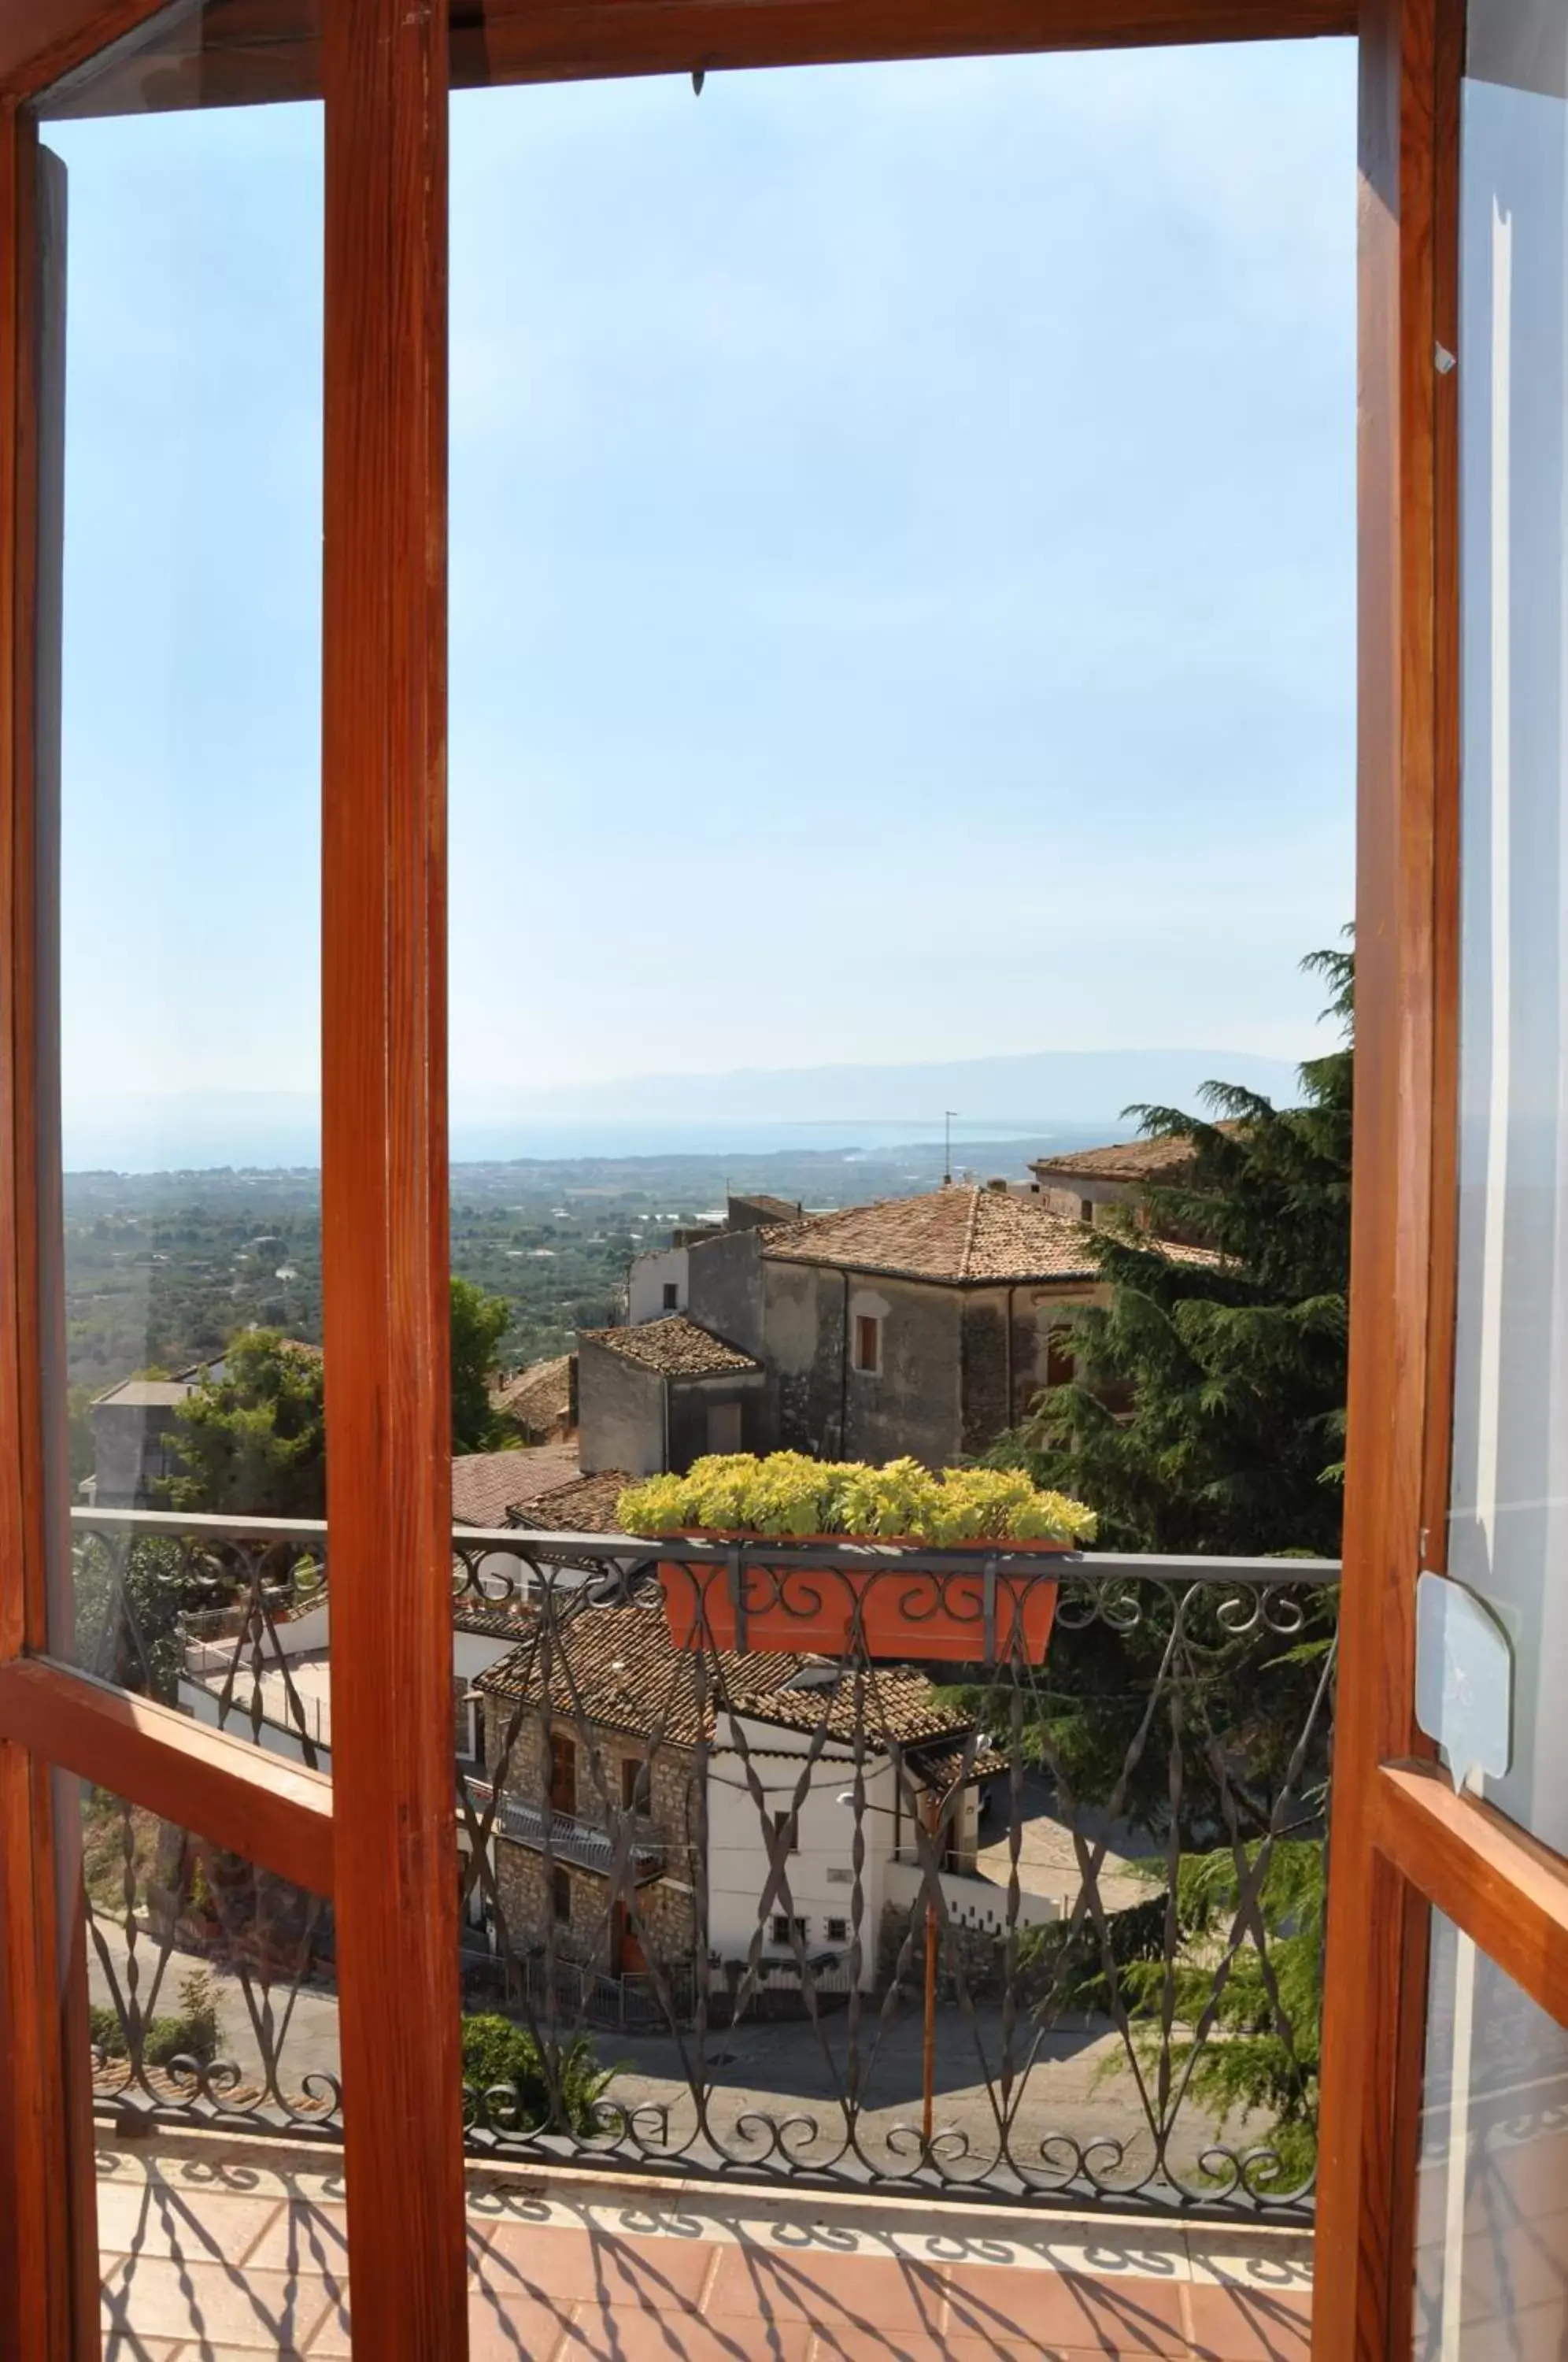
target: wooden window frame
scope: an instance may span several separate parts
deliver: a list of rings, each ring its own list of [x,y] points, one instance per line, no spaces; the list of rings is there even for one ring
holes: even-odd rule
[[[188,74],[191,103],[218,103],[241,74],[251,95],[324,96],[326,117],[323,1252],[334,1533],[334,1782],[290,1773],[272,1758],[49,1661],[39,1144],[49,1136],[48,1063],[40,1059],[34,656],[39,615],[33,138],[25,102],[158,12],[147,0],[0,0],[0,621],[11,697],[0,729],[0,2349],[18,2362],[84,2361],[98,2351],[81,1944],[61,1948],[70,1829],[53,1812],[54,1766],[104,1780],[334,1898],[338,1929],[356,2339],[379,2362],[455,2362],[466,2350],[450,1727],[445,1187],[445,404],[447,89],[480,83],[1006,52],[1360,34],[1362,196],[1357,1164],[1341,1721],[1337,1739],[1315,2352],[1320,2362],[1408,2353],[1414,2115],[1423,2013],[1425,1896],[1496,1949],[1498,1893],[1518,1925],[1509,1956],[1496,1953],[1532,1997],[1563,2014],[1568,1872],[1493,1813],[1453,1797],[1412,1756],[1413,1577],[1438,1562],[1447,1503],[1457,1061],[1456,613],[1454,382],[1433,369],[1434,342],[1453,348],[1460,0],[303,0],[215,6]]]
[[[647,1755],[625,1755],[621,1761],[622,1808],[624,1813],[646,1819],[652,1810],[652,1766]]]

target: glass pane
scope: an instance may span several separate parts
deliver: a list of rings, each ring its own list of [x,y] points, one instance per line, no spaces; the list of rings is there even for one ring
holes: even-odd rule
[[[79,1784],[94,2112],[104,2128],[96,2146],[96,2199],[106,2354],[163,2355],[185,2335],[212,2350],[285,2355],[339,2334],[347,2286],[338,2025],[331,1906],[322,1899],[100,1788],[61,1781],[61,1794]],[[258,2133],[288,2136],[275,2166]]]
[[[1083,1575],[1062,1587],[1055,1658],[973,1672],[870,1659],[845,1636],[804,1656],[780,1642],[789,1603],[762,1566],[746,1567],[750,1646],[722,1645],[725,1565],[688,1572],[678,1540],[663,1544],[659,1580],[626,1542],[585,1530],[547,1546],[521,1529],[465,1543],[457,1646],[470,1710],[459,1739],[465,2059],[470,2147],[762,2178],[808,2169],[832,2180],[1089,2204],[1211,2202],[1304,2224],[1313,2175],[1329,1679],[1322,1597],[1284,1575],[1273,1590]],[[1271,1697],[1270,1715],[1229,1751],[1189,1758],[1184,1735],[1229,1694],[1215,1665],[1227,1633],[1242,1636],[1237,1694]],[[844,1616],[852,1578],[803,1551],[794,1610]],[[880,1577],[886,1608],[935,1604],[895,1552]],[[1288,1647],[1315,1664],[1292,1708],[1278,1672]],[[1112,1672],[1119,1639],[1132,1641],[1141,1684],[1132,1696]],[[1242,1816],[1252,1839],[1215,1849],[1211,1833]],[[1032,1596],[1056,1589],[1042,1568]]]
[[[1417,2218],[1415,2355],[1418,2362],[1555,2362],[1568,2347],[1568,2033],[1542,2012],[1441,1915],[1434,1912]]]
[[[467,1295],[453,1499],[463,1563],[457,1661],[469,2143],[479,2151],[1092,2206],[1206,2205],[1304,2224],[1311,2210],[1332,1595],[1139,1584],[1066,1600],[1044,1659],[983,1678],[980,1604],[892,1555],[867,1606],[894,1611],[867,1653],[846,1636],[842,1571],[807,1561],[790,1578],[823,1615],[768,1623],[769,1574],[748,1564],[752,1610],[688,1648],[695,1586],[613,1543],[629,1479],[748,1452],[944,1467],[1017,1443],[1046,1388],[1084,1384],[1101,1429],[1132,1409],[1140,1377],[1095,1327],[1106,1242],[1132,1220],[1202,1262],[1204,1221],[1144,1202],[1128,1101],[1199,1109],[1209,1076],[1252,1081],[1282,1112],[1312,1098],[1316,1203],[1342,1203],[1349,1155],[1348,1054],[1305,1087],[1297,1066],[1328,995],[1296,958],[1340,940],[1353,874],[1353,50],[952,61],[459,92],[452,105],[452,1264]],[[1221,1480],[1171,1484],[1154,1510],[1081,1487],[1119,1549],[1336,1551],[1337,1348],[1328,1344],[1266,1455],[1251,1426]],[[1319,1303],[1345,1286],[1331,1213],[1305,1286],[1260,1270],[1257,1284]],[[1232,135],[1250,156],[1245,255],[1223,255],[1235,226]],[[496,926],[498,880],[527,880],[525,926]],[[1018,1629],[1054,1586],[1034,1569]]]
[[[58,1565],[53,1648],[106,1676],[315,1762],[326,1760],[326,1617],[320,1607],[325,1496],[318,1177],[319,757],[323,121],[309,41],[261,51],[226,48],[231,18],[216,6],[175,10],[39,105],[43,281],[40,774],[46,1070],[58,1041],[61,1111],[43,1176]]]
[[[1568,1141],[1563,1080],[1568,1046],[1568,841],[1562,827],[1568,760],[1563,731],[1568,423],[1564,299],[1568,285],[1568,107],[1563,104],[1562,14],[1507,0],[1479,0],[1471,16],[1471,72],[1463,86],[1462,140],[1463,974],[1460,1285],[1450,1568],[1496,1606],[1514,1645],[1517,1683],[1512,1769],[1489,1793],[1515,1819],[1558,1848],[1568,1849],[1568,1722],[1551,1708],[1568,1669]]]

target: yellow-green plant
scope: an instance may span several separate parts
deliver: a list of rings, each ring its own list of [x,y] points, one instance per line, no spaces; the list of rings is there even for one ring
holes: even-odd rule
[[[820,1534],[917,1539],[937,1543],[1039,1539],[1081,1543],[1094,1540],[1095,1514],[1078,1500],[1036,1488],[1020,1470],[949,1469],[937,1475],[906,1457],[879,1467],[861,1462],[824,1462],[789,1451],[760,1458],[745,1453],[699,1459],[685,1475],[660,1474],[632,1485],[620,1495],[617,1515],[625,1531],[653,1534],[707,1529],[795,1537]]]
[[[878,1468],[862,1463],[847,1463],[838,1471],[837,1495],[842,1522],[833,1529],[865,1536],[932,1536],[944,1489],[942,1482],[915,1460],[904,1456]]]

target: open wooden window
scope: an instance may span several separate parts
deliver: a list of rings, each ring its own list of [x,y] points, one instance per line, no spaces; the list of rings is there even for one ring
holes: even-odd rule
[[[337,1923],[356,2341],[377,2362],[431,2362],[466,2350],[454,1837],[446,1264],[444,746],[447,83],[1353,30],[1348,0],[992,0],[956,17],[934,6],[210,6],[164,19],[93,0],[4,0],[0,6],[0,613],[9,644],[0,774],[0,2352],[34,2362],[85,2353],[96,2316],[78,1826],[62,1773],[329,1904]],[[75,1663],[59,1385],[58,987],[61,273],[70,260],[60,171],[39,127],[248,102],[321,107],[321,966],[323,1282],[333,1562],[330,1777],[306,1760],[282,1771],[237,1735]],[[1464,23],[1451,0],[1373,0],[1362,11],[1361,869],[1357,1156],[1343,1644],[1337,1756],[1316,2332],[1319,2362],[1409,2353],[1429,1912],[1439,1991],[1461,1932],[1555,2025],[1568,2017],[1568,1882],[1556,1833],[1453,1796],[1413,1747],[1413,1584],[1420,1563],[1439,1564],[1450,1507],[1460,870],[1457,629],[1459,114]],[[1473,76],[1501,90],[1542,55],[1503,28]],[[1518,268],[1533,231],[1525,191],[1495,207]],[[878,1324],[856,1323],[854,1366],[874,1371]],[[138,1463],[150,1478],[162,1445],[149,1424]],[[776,1943],[803,1940],[809,1923],[774,1922]],[[569,1874],[557,1870],[553,1902],[571,1909]]]

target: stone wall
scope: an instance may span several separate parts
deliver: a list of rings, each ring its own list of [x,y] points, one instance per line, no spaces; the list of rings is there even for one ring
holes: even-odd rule
[[[657,1473],[664,1469],[666,1450],[664,1385],[659,1374],[583,1336],[579,1346],[580,1464],[584,1473],[621,1469],[635,1476]]]
[[[646,1774],[647,1809],[642,1824],[649,1838],[665,1848],[665,1871],[660,1878],[613,1897],[606,1874],[561,1860],[553,1864],[569,1881],[569,1915],[558,1918],[553,1883],[540,1850],[508,1839],[497,1819],[493,1838],[496,1876],[511,1949],[519,1957],[544,1948],[553,1925],[558,1958],[613,1973],[616,1969],[612,1906],[615,1899],[634,1904],[645,1950],[669,1965],[696,1967],[701,1957],[697,1939],[690,1839],[693,1756],[684,1748],[648,1749],[628,1735],[597,1725],[578,1726],[553,1716],[551,1732],[570,1735],[576,1743],[577,1817],[592,1827],[609,1828],[621,1811],[626,1764]],[[507,1796],[542,1808],[549,1791],[544,1716],[534,1707],[525,1712],[501,1783],[498,1756],[511,1716],[505,1700],[496,1700],[487,1718],[487,1732],[493,1732],[489,1771]]]
[[[879,1462],[908,1453],[935,1468],[949,1464],[960,1450],[960,1292],[954,1288],[764,1259],[765,1343],[779,1445],[824,1456]],[[881,1366],[873,1373],[849,1367],[846,1324],[863,1315],[880,1321]]]
[[[756,1230],[720,1232],[690,1248],[687,1308],[693,1321],[741,1350],[761,1359],[764,1348],[764,1313],[760,1240]]]
[[[769,1450],[767,1387],[761,1373],[698,1379],[672,1379],[669,1383],[668,1463],[673,1472],[684,1473],[694,1461],[724,1445],[722,1440],[710,1428],[709,1411],[732,1406],[738,1413],[738,1435],[732,1448],[760,1453]]]

